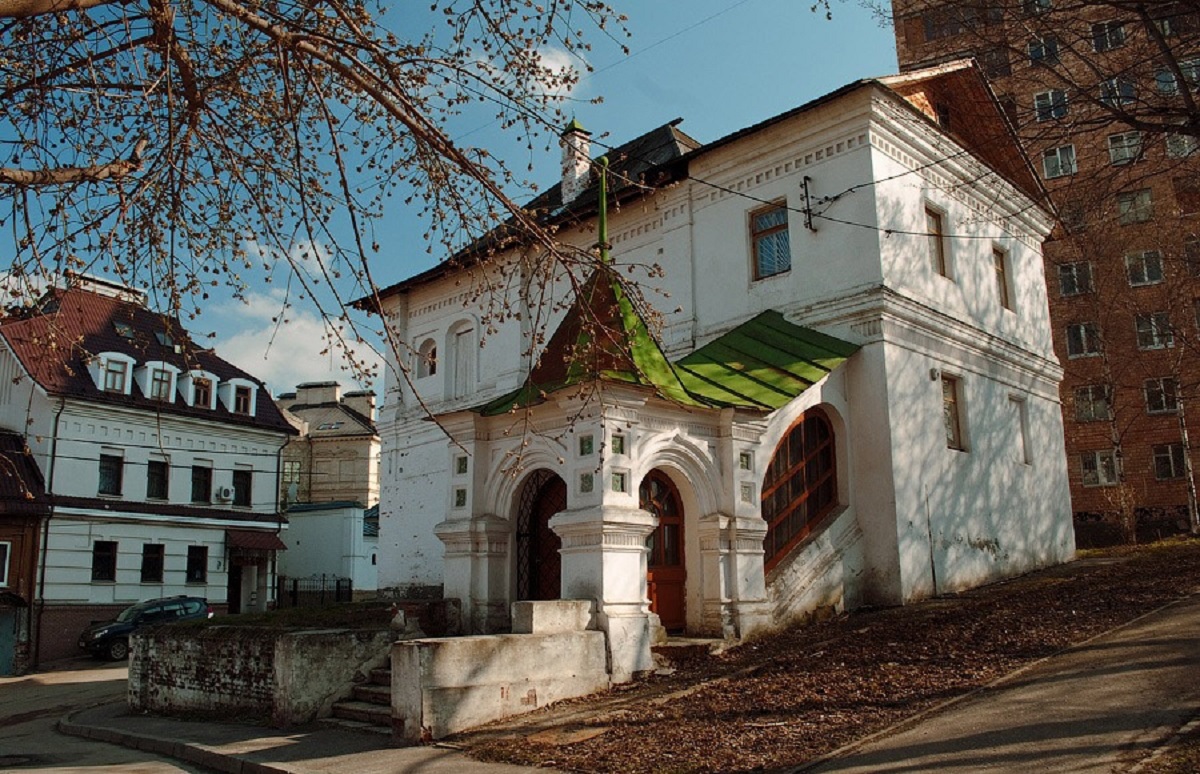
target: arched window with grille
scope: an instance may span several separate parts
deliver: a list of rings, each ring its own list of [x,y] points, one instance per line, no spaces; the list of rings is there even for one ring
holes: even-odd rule
[[[807,536],[837,506],[837,488],[834,437],[828,418],[817,408],[803,414],[785,435],[776,449],[765,476],[761,501],[762,515],[769,525],[764,543],[765,567],[769,571],[797,544]]]
[[[418,349],[417,356],[417,377],[421,378],[437,374],[437,351],[436,342],[431,338],[422,342]]]

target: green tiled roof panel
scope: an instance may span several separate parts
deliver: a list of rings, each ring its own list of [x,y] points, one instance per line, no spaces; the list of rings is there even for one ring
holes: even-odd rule
[[[675,363],[686,389],[698,398],[718,404],[775,409],[788,403],[841,364],[858,349],[857,345],[790,323],[779,313],[772,310],[764,312]]]

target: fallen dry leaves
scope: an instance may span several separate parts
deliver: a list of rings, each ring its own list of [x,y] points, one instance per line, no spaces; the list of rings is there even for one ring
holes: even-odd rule
[[[477,758],[592,772],[722,772],[771,769],[802,764],[947,700],[962,695],[1024,665],[1107,630],[1200,588],[1200,540],[1178,540],[1151,546],[1091,552],[1075,563],[961,594],[896,609],[861,611],[817,624],[795,627],[724,652],[683,662],[672,675],[652,677],[623,690],[566,702],[458,739]]]

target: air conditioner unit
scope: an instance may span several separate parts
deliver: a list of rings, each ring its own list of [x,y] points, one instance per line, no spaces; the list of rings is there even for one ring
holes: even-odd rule
[[[234,491],[232,487],[226,486],[216,487],[216,496],[218,500],[225,501],[231,501],[234,495]]]

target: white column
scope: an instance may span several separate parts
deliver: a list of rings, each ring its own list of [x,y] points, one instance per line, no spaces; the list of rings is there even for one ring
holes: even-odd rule
[[[597,602],[597,627],[606,633],[609,652],[611,679],[614,683],[627,682],[637,674],[652,669],[649,603],[647,596],[647,559],[646,539],[657,525],[657,518],[647,511],[610,505],[563,511],[551,519],[550,526],[562,540],[562,598],[567,599],[591,599]]]

